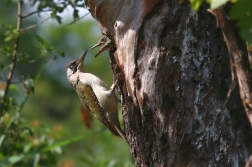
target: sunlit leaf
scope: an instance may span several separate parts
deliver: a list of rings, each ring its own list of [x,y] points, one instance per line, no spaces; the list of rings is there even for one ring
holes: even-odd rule
[[[1,99],[4,95],[4,90],[1,90],[0,88],[0,97]]]
[[[190,0],[191,6],[193,10],[197,11],[199,8],[202,2],[202,0]]]
[[[18,154],[20,155],[15,155],[5,159],[4,160],[0,162],[0,167],[3,167],[8,166],[12,164],[14,164],[22,160],[26,157],[25,154]]]
[[[24,84],[25,88],[29,91],[28,92],[34,93],[34,80],[32,79],[27,79],[28,80],[25,80]]]
[[[13,38],[13,36],[9,31],[5,33],[6,36],[4,41],[6,42],[12,40]]]
[[[12,29],[12,27],[9,27],[9,30],[5,32],[5,41],[4,39],[5,42],[13,40],[15,40],[20,36],[20,32],[16,29]]]
[[[10,93],[11,92],[17,94],[19,94],[19,91],[16,85],[12,84],[9,86]]]
[[[210,6],[211,10],[213,10],[227,3],[229,0],[212,0],[210,4]]]
[[[47,47],[46,46],[46,42],[45,41],[41,36],[37,35],[36,36],[36,40],[41,43],[43,48]]]

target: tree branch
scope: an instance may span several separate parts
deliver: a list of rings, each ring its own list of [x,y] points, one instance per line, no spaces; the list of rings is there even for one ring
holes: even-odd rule
[[[215,16],[222,31],[223,35],[225,39],[226,45],[228,49],[229,54],[233,64],[230,65],[234,67],[233,71],[234,71],[235,78],[238,82],[240,95],[242,102],[243,100],[243,105],[248,118],[252,126],[252,85],[251,80],[252,72],[249,63],[247,54],[246,49],[244,49],[242,45],[244,42],[240,39],[225,13],[222,11],[223,10],[219,8],[213,11]]]
[[[73,21],[67,24],[69,25],[73,24],[80,20],[84,18],[91,13],[87,13],[85,14],[78,19],[76,19]]]
[[[252,154],[249,158],[249,159],[246,164],[245,167],[252,167]]]
[[[47,17],[47,18],[43,20],[37,24],[32,25],[22,29],[20,29],[20,32],[24,32],[25,31],[36,27],[42,24],[47,21],[47,20],[51,18],[52,17]]]
[[[50,9],[46,10],[40,11],[34,11],[25,15],[22,16],[22,18],[25,18],[37,13],[42,12],[50,12],[52,10]]]
[[[0,118],[3,114],[4,104],[6,100],[8,94],[9,86],[10,86],[14,71],[16,63],[17,56],[17,52],[19,44],[19,37],[17,37],[14,41],[14,48],[12,56],[12,62],[8,76],[7,80],[6,81],[6,88],[5,86],[3,97],[1,101],[0,112]],[[22,19],[22,0],[18,0],[18,9],[17,26],[17,31],[20,31]]]

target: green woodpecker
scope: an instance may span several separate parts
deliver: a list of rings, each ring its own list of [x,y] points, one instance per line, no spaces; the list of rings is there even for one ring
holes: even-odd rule
[[[101,46],[100,50],[99,51],[95,56],[96,57],[101,53],[106,50],[111,48],[115,46],[114,42],[108,37],[106,35],[102,35],[104,36],[98,41],[98,43],[91,47],[90,50],[91,50],[99,46]]]
[[[96,118],[102,123],[114,134],[121,137],[126,140],[124,132],[121,130],[118,118],[118,114],[117,101],[115,94],[114,95],[115,84],[113,84],[110,89],[101,79],[94,75],[90,73],[86,73],[84,70],[84,59],[87,53],[85,50],[85,53],[81,55],[78,59],[71,62],[67,67],[67,77],[69,81],[76,91],[80,99],[86,108],[93,113]]]

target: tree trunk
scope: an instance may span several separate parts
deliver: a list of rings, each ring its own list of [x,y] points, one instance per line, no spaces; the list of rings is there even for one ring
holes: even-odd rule
[[[226,106],[222,107],[226,99],[231,82],[230,62],[228,52],[221,31],[216,25],[216,18],[207,12],[207,5],[202,5],[198,12],[192,11],[188,2],[180,3],[176,0],[131,1],[127,0],[86,0],[87,7],[100,26],[102,33],[110,37],[116,43],[116,49],[110,51],[112,68],[115,76],[119,82],[118,86],[122,104],[125,132],[136,166],[174,166],[178,167],[187,166],[239,166],[243,166],[251,153],[252,139],[251,129],[242,105],[237,87],[233,91]]]

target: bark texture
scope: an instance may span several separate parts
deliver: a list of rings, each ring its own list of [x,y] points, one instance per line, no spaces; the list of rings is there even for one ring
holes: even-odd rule
[[[223,36],[225,37],[226,44],[228,49],[232,66],[233,83],[234,82],[238,82],[239,89],[241,100],[242,98],[243,105],[248,118],[252,126],[252,73],[251,68],[249,63],[248,54],[244,48],[245,46],[241,39],[235,31],[234,27],[230,24],[230,22],[224,12],[219,8],[214,12],[221,29],[222,29]]]
[[[202,6],[198,12],[192,11],[188,2],[180,3],[176,0],[143,0],[139,1],[125,0],[86,0],[87,7],[100,26],[102,32],[114,40],[117,48],[110,50],[112,68],[115,76],[119,82],[119,91],[123,108],[123,115],[126,135],[136,166],[174,166],[178,167],[189,166],[229,166],[233,167],[243,166],[251,153],[252,144],[251,140],[252,135],[250,125],[246,117],[239,95],[238,89],[234,90],[226,106],[221,112],[216,112],[224,105],[231,81],[230,65],[228,52],[221,31],[216,26],[216,18],[207,12],[207,6]]]

